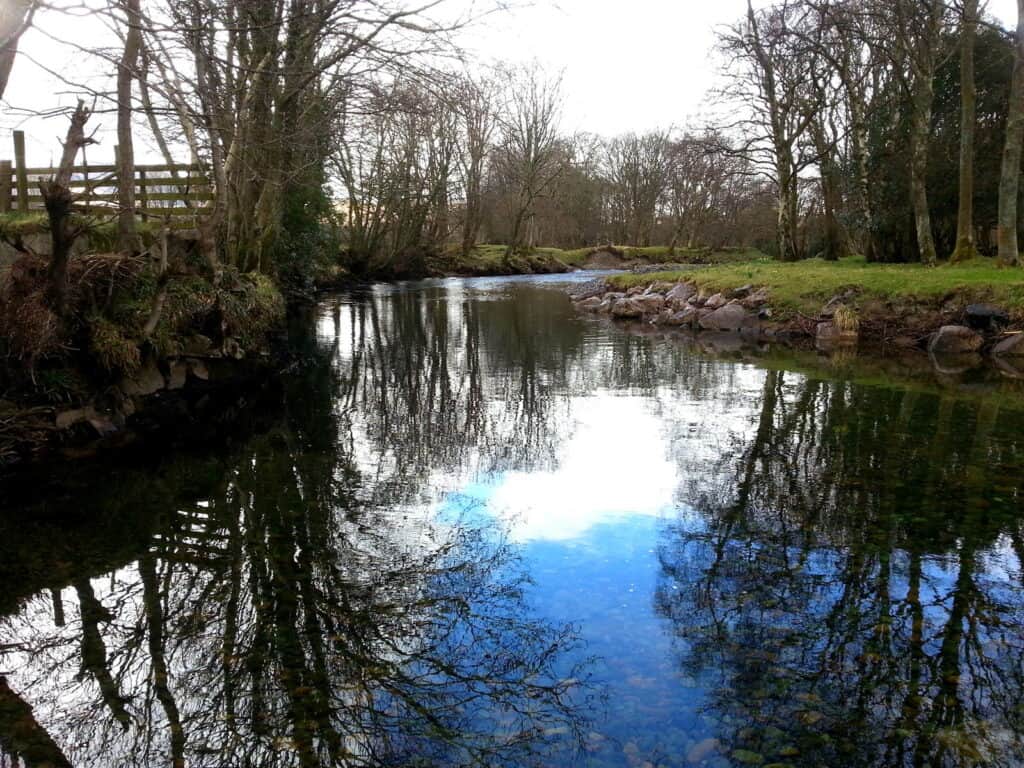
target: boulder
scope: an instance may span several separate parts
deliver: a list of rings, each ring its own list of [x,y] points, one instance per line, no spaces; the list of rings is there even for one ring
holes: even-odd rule
[[[731,290],[728,295],[730,299],[743,299],[749,296],[753,290],[753,286],[750,284]]]
[[[676,285],[666,293],[666,300],[677,309],[682,309],[691,298],[696,295],[697,291],[693,285],[688,283],[681,283]]]
[[[970,328],[981,331],[997,330],[1009,323],[1009,315],[1005,310],[990,304],[979,303],[968,305],[965,312],[966,323]]]
[[[993,348],[992,353],[994,357],[1024,357],[1024,333],[1016,333],[1002,340]]]
[[[740,301],[741,305],[748,309],[757,309],[767,304],[770,297],[768,290],[765,288],[761,288],[746,296]]]
[[[706,300],[704,307],[715,310],[725,306],[728,302],[726,298],[721,293],[717,293]]]
[[[184,388],[186,382],[188,370],[188,366],[186,362],[180,360],[171,362],[169,367],[168,386],[168,390],[179,390]]]
[[[730,304],[719,307],[700,319],[699,323],[701,328],[705,330],[722,331],[739,331],[745,328],[750,328],[758,323],[757,319],[751,316],[738,304]]]
[[[125,394],[131,396],[147,396],[165,388],[165,379],[153,361],[149,361],[134,375],[122,380],[120,387]]]
[[[687,326],[692,327],[695,323],[697,319],[697,310],[691,307],[680,310],[667,312],[662,315],[660,319],[660,324],[668,326],[679,327]]]
[[[642,317],[644,313],[644,305],[635,297],[616,300],[611,307],[611,313],[613,317],[624,319],[637,319]]]
[[[976,352],[983,346],[984,340],[978,333],[964,326],[944,326],[933,335],[928,346],[929,352],[936,355],[949,354],[960,354]]]
[[[657,293],[658,294],[666,294],[674,288],[674,284],[662,281],[653,284],[646,289],[645,294],[646,295]]]

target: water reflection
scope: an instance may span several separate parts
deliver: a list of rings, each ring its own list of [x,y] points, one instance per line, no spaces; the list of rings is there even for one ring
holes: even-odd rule
[[[1023,764],[1024,582],[1024,412],[1019,384],[985,377],[893,376],[863,361],[793,357],[717,340],[717,356],[676,335],[631,333],[575,315],[564,294],[513,281],[457,281],[369,289],[323,303],[307,365],[288,382],[281,407],[257,434],[203,455],[184,455],[143,470],[121,470],[27,497],[0,513],[0,747],[29,765],[348,765],[845,766]]]
[[[655,603],[678,639],[684,668],[705,679],[722,740],[743,757],[760,756],[808,765],[1019,765],[1024,758],[1022,688],[1024,669],[1024,598],[1021,581],[1021,472],[1024,467],[1018,413],[1002,415],[992,400],[978,407],[944,396],[858,387],[768,372],[753,433],[721,454],[717,472],[694,483],[690,490],[703,513],[698,524],[684,522],[666,530],[659,552],[662,573]]]

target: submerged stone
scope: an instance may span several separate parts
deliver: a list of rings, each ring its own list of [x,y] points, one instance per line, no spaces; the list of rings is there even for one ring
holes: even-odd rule
[[[958,354],[975,352],[983,346],[984,340],[978,333],[965,326],[944,326],[933,335],[929,343],[929,351],[935,354]]]

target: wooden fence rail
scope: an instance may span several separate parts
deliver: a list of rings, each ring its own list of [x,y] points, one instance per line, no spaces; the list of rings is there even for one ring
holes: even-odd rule
[[[194,218],[208,212],[213,196],[209,182],[198,165],[191,164],[144,164],[135,166],[134,178],[137,215],[143,220],[152,219],[169,221],[174,228],[194,226]],[[44,210],[44,202],[38,182],[54,177],[59,169],[50,167],[28,167],[25,161],[25,139],[23,131],[14,131],[14,162],[0,159],[0,214],[14,211],[25,213]],[[74,210],[80,213],[99,216],[116,214],[119,209],[118,169],[115,164],[74,166],[69,186],[74,192],[76,200]]]

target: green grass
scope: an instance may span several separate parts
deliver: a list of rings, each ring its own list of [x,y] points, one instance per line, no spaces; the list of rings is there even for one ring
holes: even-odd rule
[[[33,211],[29,213],[10,212],[0,215],[0,237],[15,238],[47,233],[49,229],[48,217],[44,211]],[[77,224],[85,224],[87,228],[85,235],[92,250],[99,252],[115,251],[118,237],[117,231],[118,225],[116,219],[109,217],[102,218],[73,216],[73,221]],[[152,243],[159,232],[159,226],[150,220],[145,221],[137,220],[136,224],[138,233],[146,244]]]
[[[616,287],[627,288],[652,282],[686,280],[711,291],[727,290],[746,285],[769,288],[772,305],[775,309],[807,312],[817,311],[822,302],[847,289],[852,289],[859,295],[854,304],[865,299],[902,300],[935,304],[950,296],[995,302],[1016,313],[1024,313],[1024,270],[1000,267],[990,260],[976,259],[959,264],[948,264],[931,268],[913,264],[869,264],[861,257],[852,257],[836,262],[828,262],[818,259],[787,263],[763,259],[709,266],[701,270],[674,271],[652,274],[615,276],[611,281]]]

